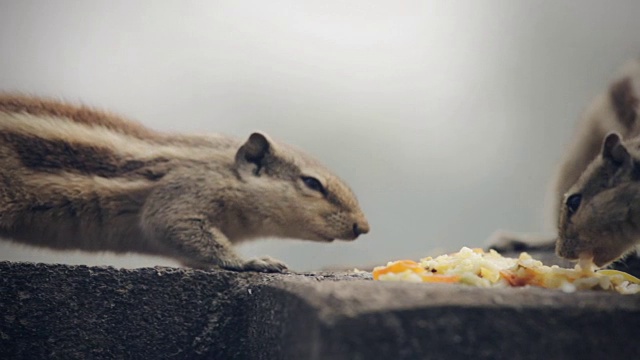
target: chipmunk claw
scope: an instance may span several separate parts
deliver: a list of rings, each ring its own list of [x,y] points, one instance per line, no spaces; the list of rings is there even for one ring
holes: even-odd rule
[[[257,258],[249,259],[242,264],[242,271],[253,271],[271,273],[281,273],[286,272],[288,268],[286,264],[278,260],[268,256],[265,256]]]

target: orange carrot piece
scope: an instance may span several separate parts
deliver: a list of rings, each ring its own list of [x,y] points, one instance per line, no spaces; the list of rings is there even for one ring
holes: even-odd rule
[[[373,270],[373,278],[377,280],[379,277],[381,275],[389,273],[401,273],[408,270],[412,271],[416,273],[422,273],[427,271],[416,262],[411,260],[400,260],[394,262],[387,266],[382,267],[378,267]]]

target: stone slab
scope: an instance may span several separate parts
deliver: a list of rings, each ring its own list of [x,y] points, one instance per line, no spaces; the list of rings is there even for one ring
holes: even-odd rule
[[[567,294],[559,291],[534,288],[500,289],[479,289],[461,285],[389,283],[371,281],[370,275],[339,273],[266,274],[163,268],[121,270],[108,267],[69,266],[2,262],[0,266],[0,359],[64,359],[419,359],[640,359],[640,345],[636,335],[640,326],[640,296],[588,291]]]

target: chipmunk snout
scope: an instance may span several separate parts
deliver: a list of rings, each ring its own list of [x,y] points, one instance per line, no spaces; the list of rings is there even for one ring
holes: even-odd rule
[[[357,237],[360,235],[365,234],[369,232],[369,225],[367,222],[357,223],[357,222],[353,224],[353,232],[355,237]]]

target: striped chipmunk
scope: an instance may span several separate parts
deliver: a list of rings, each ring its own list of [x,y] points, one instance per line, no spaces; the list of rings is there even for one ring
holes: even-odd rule
[[[640,246],[640,57],[628,61],[620,67],[605,89],[592,100],[577,124],[574,136],[568,147],[554,177],[550,194],[553,198],[552,207],[549,212],[556,228],[555,234],[547,235],[497,231],[489,240],[491,247],[500,251],[528,251],[554,248],[557,255],[568,260],[591,258],[596,266],[602,267],[634,253]]]
[[[192,135],[163,133],[103,111],[50,99],[9,93],[0,94],[0,239],[58,250],[79,250],[91,252],[136,253],[173,258],[185,266],[202,269],[217,268],[240,271],[283,272],[288,268],[281,261],[268,257],[241,259],[232,248],[233,244],[261,237],[291,238],[329,243],[335,239],[354,240],[369,231],[369,225],[354,194],[348,185],[314,158],[289,145],[275,141],[264,133],[254,132],[245,141],[222,135]]]

